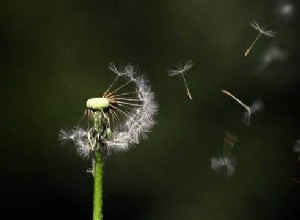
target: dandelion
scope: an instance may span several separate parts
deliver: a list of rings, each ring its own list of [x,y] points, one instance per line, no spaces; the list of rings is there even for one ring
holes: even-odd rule
[[[151,89],[147,80],[142,76],[136,76],[136,71],[134,67],[129,64],[120,70],[114,65],[110,63],[109,69],[117,75],[115,79],[101,97],[87,99],[85,115],[87,116],[87,125],[84,127],[77,126],[69,130],[63,129],[60,131],[59,138],[63,143],[67,141],[72,141],[80,155],[85,158],[91,158],[93,162],[93,168],[88,170],[94,175],[94,208],[93,219],[96,220],[102,219],[102,186],[103,164],[103,158],[113,152],[126,151],[133,145],[139,143],[141,139],[146,138],[148,133],[155,123],[154,117],[157,112],[157,105],[154,98],[154,94]],[[120,85],[116,87],[119,81]]]
[[[229,96],[239,103],[242,107],[246,110],[244,114],[243,121],[247,126],[249,126],[251,122],[251,116],[255,113],[262,110],[263,108],[263,104],[259,99],[257,100],[250,106],[247,105],[241,101],[232,94],[229,92],[225,90],[221,90],[223,93]]]
[[[255,44],[262,34],[263,35],[264,35],[268,37],[275,37],[276,32],[275,32],[271,30],[266,30],[266,28],[262,26],[258,26],[260,25],[255,21],[254,20],[251,24],[252,27],[260,33],[258,35],[249,48],[248,47],[245,53],[245,57],[246,56],[248,55]]]
[[[186,72],[192,68],[193,64],[191,60],[189,61],[187,61],[183,66],[181,63],[181,65],[176,68],[178,69],[172,70],[167,71],[170,77],[174,76],[180,74],[182,75],[186,89],[187,94],[190,99],[192,100],[192,96],[189,90],[185,77],[185,72]]]
[[[228,178],[229,177],[233,175],[235,170],[235,161],[231,156],[231,152],[233,148],[237,141],[237,137],[234,135],[228,132],[225,132],[225,134],[223,146],[223,155],[219,155],[219,157],[217,158],[215,157],[211,158],[211,167],[215,172],[225,171],[225,172]]]

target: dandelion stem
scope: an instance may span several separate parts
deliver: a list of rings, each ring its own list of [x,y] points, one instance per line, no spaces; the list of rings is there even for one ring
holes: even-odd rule
[[[245,57],[248,55],[255,44],[258,39],[259,39],[262,33],[260,32],[249,48],[247,49],[245,53]]]
[[[94,193],[93,212],[93,220],[102,220],[102,212],[103,198],[102,193],[103,195],[103,188],[102,190],[103,182],[103,162],[101,154],[99,151],[95,151],[94,160]]]

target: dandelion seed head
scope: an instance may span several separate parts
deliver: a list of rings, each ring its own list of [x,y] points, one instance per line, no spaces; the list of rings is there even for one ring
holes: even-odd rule
[[[77,150],[78,154],[85,158],[90,158],[96,150],[107,153],[125,151],[135,144],[137,144],[143,139],[147,138],[147,134],[151,129],[155,123],[154,117],[157,112],[158,107],[155,101],[155,98],[148,81],[142,76],[137,76],[135,66],[129,65],[118,69],[114,64],[110,63],[108,68],[117,75],[115,79],[109,87],[104,93],[102,97],[91,98],[87,100],[86,104],[88,121],[87,128],[83,128],[78,126],[68,130],[60,130],[59,139],[63,142],[68,141],[72,141]],[[121,80],[124,82],[116,88],[114,87]]]
[[[260,26],[254,19],[251,24],[251,26],[262,34],[269,37],[275,37],[276,32],[272,30],[266,30],[266,27],[262,26]]]

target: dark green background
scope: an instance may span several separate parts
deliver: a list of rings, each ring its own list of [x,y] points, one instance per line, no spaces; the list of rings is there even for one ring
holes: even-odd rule
[[[292,146],[300,136],[299,118],[300,70],[300,48],[299,15],[286,20],[275,13],[279,1],[199,0],[117,1],[113,0],[101,1],[91,0],[85,1],[67,0],[38,1],[2,0],[0,6],[0,90],[1,94],[0,205],[0,219],[92,219],[92,177],[85,172],[90,166],[90,162],[82,160],[71,147],[62,147],[57,139],[59,130],[76,124],[82,115],[86,99],[102,94],[114,77],[107,68],[109,62],[138,65],[140,70],[150,80],[160,106],[156,125],[148,139],[128,152],[110,157],[105,163],[104,190],[104,219],[222,220],[299,219],[300,186],[289,178],[300,178],[298,157],[292,150]],[[232,153],[237,160],[236,174],[229,179],[210,170],[210,159],[221,151],[225,131],[229,131],[240,137]],[[255,116],[253,123],[249,128],[241,124],[243,109],[232,100],[220,93],[220,89],[228,89],[249,104],[259,96],[265,103],[265,111]],[[290,55],[287,61],[268,67],[264,72],[256,72],[263,53],[273,43],[277,43],[285,48]],[[194,99],[188,100],[180,77],[169,78],[165,71],[186,59],[192,59],[195,65],[186,76]],[[265,23],[278,32],[274,39],[262,37],[247,58],[242,55],[257,33],[249,26],[252,19]]]

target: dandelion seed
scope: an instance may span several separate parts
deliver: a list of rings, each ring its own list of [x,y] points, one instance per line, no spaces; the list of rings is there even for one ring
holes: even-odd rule
[[[211,167],[214,171],[219,172],[225,169],[226,175],[229,177],[233,175],[235,170],[235,163],[233,159],[231,158],[226,158],[219,156],[219,158],[214,157],[212,158],[211,159]]]
[[[80,127],[77,126],[71,129],[62,129],[59,134],[59,140],[63,142],[64,143],[67,141],[73,141],[79,155],[85,158],[88,158],[90,155],[92,151],[92,149],[89,144],[88,141],[88,134],[85,130]]]
[[[221,90],[222,92],[228,96],[229,96],[239,103],[242,107],[246,110],[244,114],[243,121],[247,126],[249,126],[251,121],[251,116],[255,113],[263,109],[263,104],[260,100],[256,100],[250,107],[241,101],[232,94],[229,92],[225,90]]]
[[[250,111],[246,111],[244,114],[244,116],[243,120],[246,125],[249,126],[251,122],[251,116],[255,113],[260,111],[263,110],[264,106],[262,102],[262,101],[259,100],[259,99],[255,101],[250,107]]]
[[[182,75],[186,89],[187,94],[190,99],[192,100],[192,96],[189,90],[185,77],[184,73],[191,69],[193,65],[192,61],[188,61],[183,65],[181,65],[174,70],[171,70],[167,71],[170,77],[180,74]]]
[[[281,61],[287,58],[287,53],[279,48],[278,46],[272,46],[268,49],[267,49],[263,57],[263,63],[266,64],[273,63],[271,62],[277,61]]]
[[[262,57],[261,63],[259,68],[261,71],[263,70],[272,64],[276,62],[284,61],[288,56],[288,53],[276,45],[272,45],[265,51]]]
[[[249,48],[248,47],[245,53],[245,56],[247,56],[250,52],[253,47],[256,43],[258,39],[259,39],[261,35],[264,35],[268,37],[275,37],[276,32],[275,32],[271,30],[266,30],[266,28],[262,26],[258,26],[260,25],[255,21],[254,20],[251,24],[252,27],[260,33],[258,35]]]
[[[225,134],[223,146],[223,155],[219,155],[219,157],[218,158],[214,157],[211,158],[211,167],[213,170],[217,172],[224,171],[228,178],[229,177],[233,175],[235,170],[235,161],[231,156],[231,152],[233,148],[237,141],[237,137],[234,135],[228,132],[225,133]]]
[[[281,5],[280,10],[281,14],[285,16],[289,16],[293,13],[294,9],[294,7],[291,3],[287,2],[287,3]]]
[[[295,8],[294,4],[291,4],[293,3],[286,1],[282,1],[284,2],[279,2],[277,10],[277,13],[282,17],[286,19],[290,18],[291,17],[295,14]]]

